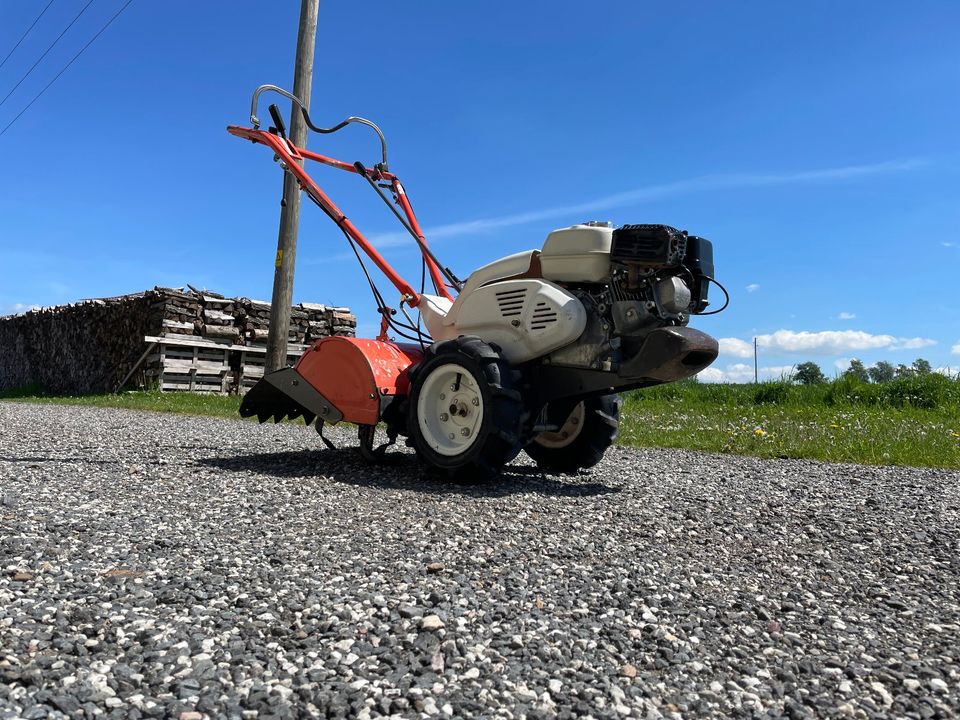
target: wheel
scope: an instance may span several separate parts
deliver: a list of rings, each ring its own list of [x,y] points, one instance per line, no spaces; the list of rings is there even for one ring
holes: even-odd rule
[[[408,423],[410,437],[419,457],[429,466],[448,478],[466,482],[482,482],[498,475],[502,467],[517,456],[522,448],[521,436],[526,414],[517,385],[519,375],[500,354],[498,347],[471,336],[462,336],[454,340],[440,342],[428,348],[422,361],[413,372]]]
[[[619,395],[607,395],[584,399],[575,405],[558,431],[539,433],[525,448],[525,452],[543,469],[555,472],[573,472],[595,466],[618,436],[620,409],[622,401]]]

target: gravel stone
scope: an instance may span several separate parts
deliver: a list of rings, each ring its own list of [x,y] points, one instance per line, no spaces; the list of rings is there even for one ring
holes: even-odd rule
[[[480,487],[441,483],[423,475],[408,450],[382,466],[368,466],[358,456],[353,428],[327,428],[339,450],[325,450],[312,428],[93,408],[0,402],[0,718],[258,718],[415,716],[507,718],[954,717],[960,709],[960,473],[945,470],[870,467],[790,460],[765,460],[670,450],[614,448],[594,471],[576,476],[546,476],[521,456],[496,484]]]
[[[429,615],[422,618],[420,625],[421,629],[429,631],[439,630],[445,627],[443,620],[436,615]]]

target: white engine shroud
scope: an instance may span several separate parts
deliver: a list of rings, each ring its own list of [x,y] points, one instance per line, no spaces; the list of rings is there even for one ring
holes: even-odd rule
[[[438,296],[422,296],[420,308],[428,330],[435,341],[453,339],[460,335],[475,335],[500,346],[504,356],[510,363],[520,363],[543,355],[573,342],[583,333],[587,320],[587,313],[582,303],[574,295],[548,281],[540,279],[516,279],[492,283],[461,294],[453,304]]]
[[[508,256],[477,269],[470,276],[454,303],[435,295],[422,295],[419,309],[433,341],[452,339],[460,335],[475,335],[499,345],[508,361],[518,363],[542,356],[577,340],[586,328],[587,312],[578,298],[552,281],[594,283],[602,281],[610,275],[610,250],[613,231],[610,227],[593,224],[582,224],[550,232],[541,252],[527,251]],[[518,278],[530,268],[535,255],[539,257],[543,278]]]

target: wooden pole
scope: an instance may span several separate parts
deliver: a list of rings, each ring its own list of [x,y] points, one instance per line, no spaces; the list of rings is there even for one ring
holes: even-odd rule
[[[284,173],[283,192],[271,308],[265,367],[268,372],[287,367],[287,348],[291,309],[300,208],[300,190],[296,179],[289,173]],[[308,109],[310,104],[319,0],[301,0],[301,7],[295,61],[293,92]],[[292,143],[300,147],[306,147],[307,129],[299,108],[292,104],[289,128],[289,137]]]
[[[757,340],[758,339],[754,338],[754,344],[755,378],[755,384],[759,383],[758,382],[758,359]]]

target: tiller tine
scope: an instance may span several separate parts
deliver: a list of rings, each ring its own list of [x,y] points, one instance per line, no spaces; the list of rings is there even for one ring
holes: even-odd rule
[[[324,422],[336,423],[342,419],[342,413],[293,368],[284,368],[264,376],[245,396],[241,404],[239,412],[242,417],[256,416],[259,422],[263,423],[272,418],[275,424],[286,418],[293,419],[303,417],[305,425],[309,425],[318,417]]]

